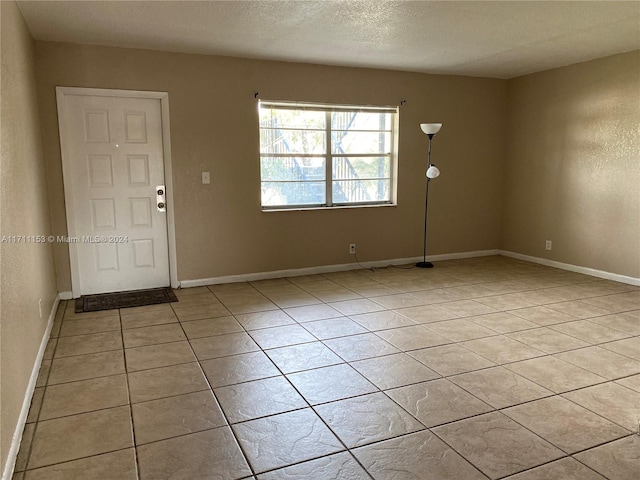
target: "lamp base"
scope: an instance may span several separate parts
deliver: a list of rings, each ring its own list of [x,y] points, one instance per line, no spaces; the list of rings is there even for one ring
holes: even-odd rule
[[[422,262],[418,262],[416,265],[416,267],[421,268],[433,268],[433,263],[424,261]]]

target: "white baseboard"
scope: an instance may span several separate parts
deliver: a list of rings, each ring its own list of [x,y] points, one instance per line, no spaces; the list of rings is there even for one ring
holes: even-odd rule
[[[2,480],[11,480],[17,458],[33,395],[36,385],[40,369],[50,335],[57,310],[62,295],[58,294],[55,299],[47,322],[47,326],[43,335],[38,353],[36,357],[29,381],[16,427],[3,472],[2,476]]]
[[[498,254],[517,259],[552,267],[583,274],[611,280],[618,282],[636,286],[640,286],[640,278],[637,278],[585,267],[559,262],[551,260],[522,254],[514,252],[499,250]]]
[[[180,281],[181,288],[186,288],[209,285],[241,282],[254,281],[268,279],[318,274],[352,270],[359,268],[358,263],[350,263],[348,264],[339,264],[293,269],[224,276],[200,279],[184,280]],[[464,252],[436,255],[431,255],[427,258],[431,261],[437,261],[468,258],[486,256],[496,255],[500,252],[497,250],[485,250],[481,251]],[[423,257],[411,257],[410,258],[392,259],[366,262],[364,261],[359,264],[367,268],[384,267],[391,265],[401,265],[422,261]]]
[[[466,252],[451,253],[447,254],[435,255],[429,255],[428,258],[429,261],[439,261],[460,259],[480,257],[498,255],[500,251],[496,249],[487,250]],[[418,262],[423,260],[423,257],[414,257],[410,262]]]
[[[70,291],[65,291],[59,293],[60,300],[69,300],[73,299],[73,293]]]
[[[400,265],[414,263],[421,261],[423,257],[404,258],[383,260],[357,263],[339,264],[293,269],[223,276],[199,279],[180,280],[180,288],[188,288],[209,285],[242,282],[327,273],[357,269],[360,265],[369,268],[378,268],[393,265]],[[595,269],[555,261],[551,260],[498,249],[453,253],[429,256],[428,261],[438,261],[500,255],[565,270],[611,280],[636,286],[640,286],[640,278],[636,278]],[[61,292],[61,299],[71,299],[71,292]]]

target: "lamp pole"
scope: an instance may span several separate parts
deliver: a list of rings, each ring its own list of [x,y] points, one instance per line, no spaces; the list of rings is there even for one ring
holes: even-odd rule
[[[431,156],[432,140],[435,134],[439,131],[443,124],[421,124],[421,129],[428,137],[428,161],[426,175],[427,180],[426,183],[425,202],[424,221],[423,259],[423,261],[417,263],[415,267],[422,268],[433,268],[433,263],[426,261],[427,245],[428,208],[429,183],[431,179],[439,176],[439,170],[431,162]]]
[[[427,228],[428,210],[428,206],[429,184],[431,179],[427,175],[426,186],[425,202],[424,221],[424,230],[423,253],[423,261],[416,264],[417,267],[422,268],[433,268],[433,263],[426,261],[427,241]],[[435,134],[428,134],[429,143],[428,144],[428,169],[431,165],[431,149],[432,139]]]

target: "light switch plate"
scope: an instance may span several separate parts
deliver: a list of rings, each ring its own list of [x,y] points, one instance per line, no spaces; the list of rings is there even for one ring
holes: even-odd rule
[[[202,172],[202,184],[210,184],[210,173],[208,172]]]

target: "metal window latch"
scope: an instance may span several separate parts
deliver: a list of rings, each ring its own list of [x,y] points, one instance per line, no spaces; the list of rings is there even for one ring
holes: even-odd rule
[[[156,195],[157,211],[160,212],[166,212],[166,193],[165,186],[161,185],[157,186],[156,187]]]

